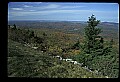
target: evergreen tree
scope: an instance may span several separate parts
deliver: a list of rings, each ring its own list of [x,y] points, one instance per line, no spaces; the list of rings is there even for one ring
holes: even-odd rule
[[[85,26],[85,38],[84,51],[85,52],[88,54],[90,54],[94,52],[99,49],[102,49],[103,47],[103,38],[101,36],[97,36],[102,32],[100,28],[96,28],[96,27],[100,22],[100,20],[96,20],[96,19],[93,14],[90,18],[89,16],[89,21],[87,21],[88,24],[86,28]]]
[[[89,21],[87,21],[88,24],[86,28],[85,26],[85,40],[83,45],[82,50],[79,56],[79,62],[81,62],[84,64],[82,65],[87,65],[89,68],[89,66],[93,68],[94,69],[98,68],[101,69],[102,69],[101,71],[102,73],[106,73],[104,70],[108,70],[110,68],[105,65],[108,65],[113,56],[112,51],[113,46],[112,46],[114,42],[112,38],[110,42],[108,43],[110,44],[104,45],[103,46],[104,41],[102,36],[100,36],[98,35],[102,32],[100,28],[96,28],[96,27],[100,22],[101,21],[97,20],[96,19],[93,14],[90,18],[89,16]],[[100,61],[99,59],[100,57]],[[112,68],[112,65],[111,66]]]

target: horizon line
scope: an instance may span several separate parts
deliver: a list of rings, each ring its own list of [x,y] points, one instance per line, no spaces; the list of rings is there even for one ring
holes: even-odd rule
[[[72,21],[78,21],[82,22],[86,22],[88,21],[76,20],[7,20],[10,21],[69,21],[67,22]],[[103,22],[108,22],[115,23],[119,23],[119,22],[107,21],[100,21]]]

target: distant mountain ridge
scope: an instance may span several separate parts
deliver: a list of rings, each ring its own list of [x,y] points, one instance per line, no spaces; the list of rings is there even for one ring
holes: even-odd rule
[[[74,20],[12,20],[10,21],[10,20],[7,22],[15,21],[32,21],[45,22],[82,22],[86,23],[86,21]],[[119,23],[113,22],[101,22],[104,23],[114,23],[118,24]]]
[[[78,23],[82,23],[86,24],[88,22],[84,21],[67,21],[55,20],[11,20],[13,21],[8,21],[8,23],[15,22],[67,22]],[[101,22],[101,24],[114,25],[118,25],[120,23],[112,22]]]
[[[119,24],[120,23],[108,22],[102,22],[101,24],[109,25],[117,27]]]
[[[15,24],[21,27],[23,26],[25,26],[25,27],[39,27],[40,29],[41,25],[40,24],[42,24],[42,27],[43,27],[43,24],[49,24],[50,28],[53,28],[52,26],[53,26],[52,23],[56,25],[54,28],[58,28],[58,26],[56,24],[57,24],[61,26],[60,28],[63,27],[64,25],[68,25],[68,24],[74,26],[74,25],[78,25],[78,24],[83,27],[83,26],[86,26],[87,25],[87,22],[84,21],[58,21],[58,20],[35,20],[35,21],[31,20],[30,21],[8,21],[8,24],[11,25]],[[115,23],[115,22],[102,22],[98,26],[102,27],[119,28],[119,23]],[[45,25],[44,26],[46,27]],[[60,24],[61,24],[61,25]],[[62,25],[63,25],[63,26]]]

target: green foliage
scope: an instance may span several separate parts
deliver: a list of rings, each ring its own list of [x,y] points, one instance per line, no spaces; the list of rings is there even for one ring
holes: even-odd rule
[[[111,41],[110,41],[106,43],[104,43],[103,37],[97,35],[102,32],[101,29],[97,28],[94,27],[98,25],[100,21],[96,20],[96,19],[93,14],[90,18],[89,16],[88,26],[86,27],[85,28],[85,40],[84,45],[83,45],[81,50],[83,50],[79,55],[74,57],[74,59],[84,64],[84,65],[89,67],[93,69],[94,70],[100,70],[98,71],[102,73],[100,74],[106,75],[110,77],[118,77],[118,69],[114,69],[115,67],[117,68],[119,67],[117,62],[115,62],[119,60],[116,58],[119,58],[114,55],[118,54],[114,51],[112,44],[113,45],[114,42],[112,38]]]
[[[34,31],[31,30],[30,32],[29,28],[27,32],[29,37],[30,38],[31,38],[35,36]]]
[[[39,44],[43,43],[44,39],[36,36],[34,38],[34,43],[38,43]]]
[[[42,53],[33,49],[30,48],[26,46],[24,46],[24,44],[13,41],[9,39],[8,42],[8,54],[9,52],[8,57],[8,77],[32,77],[49,78],[88,78],[90,77],[95,78],[104,77],[104,76],[93,74],[95,73],[91,73],[81,67],[77,65],[74,65],[74,64],[63,61],[61,61],[58,59],[48,55],[48,53]]]
[[[86,53],[91,54],[92,52],[93,51],[97,49],[101,49],[99,48],[103,46],[103,38],[100,36],[97,35],[102,32],[100,28],[96,28],[96,27],[99,23],[101,21],[97,20],[96,19],[93,14],[90,18],[89,16],[89,21],[87,21],[88,24],[86,28],[85,26],[85,37],[84,50]]]
[[[44,37],[48,35],[44,32],[43,35]]]
[[[114,40],[108,41],[103,40],[103,37],[100,36],[102,31],[103,30],[94,27],[97,26],[98,22],[94,17],[93,15],[90,19],[90,23],[88,20],[88,26],[84,29],[86,29],[86,32],[85,41],[83,41],[83,37],[73,32],[73,34],[71,33],[72,32],[68,33],[65,31],[68,30],[69,26],[71,27],[69,22],[66,29],[67,30],[62,31],[63,27],[61,30],[54,29],[40,28],[31,28],[27,29],[19,28],[14,29],[10,27],[9,29],[8,27],[8,37],[10,41],[8,43],[8,74],[9,76],[26,77],[32,77],[53,78],[89,78],[89,77],[93,78],[104,77],[101,75],[106,75],[110,77],[118,77],[119,59],[119,52],[118,47],[114,42]],[[52,58],[52,56],[49,56],[48,53],[61,56],[65,58],[71,58],[74,60],[78,61],[84,65],[90,68],[94,71],[94,70],[98,70],[100,73],[101,71],[100,75],[92,73],[91,73],[80,66],[78,65],[74,65],[74,64],[63,61],[61,61],[57,58]],[[48,23],[40,22],[43,26],[46,26],[50,24]],[[35,46],[39,48],[36,50],[33,49],[32,46]],[[24,45],[23,43],[26,43],[30,45],[29,47]],[[55,27],[53,22],[52,24],[51,22],[51,27]],[[80,24],[77,24],[76,27],[78,28]],[[108,32],[110,31],[106,31],[104,32]],[[78,38],[80,38],[79,42]],[[58,25],[57,23],[56,26]],[[81,32],[81,27],[80,30]]]
[[[72,49],[76,49],[79,50],[80,48],[80,44],[79,39],[72,47]]]
[[[14,25],[14,28],[16,29],[13,29],[9,28],[9,39],[11,39],[18,42],[23,43],[34,43],[39,44],[43,43],[44,39],[40,37],[36,36],[35,35],[33,30],[29,30],[28,28],[28,30],[16,28],[16,25]]]

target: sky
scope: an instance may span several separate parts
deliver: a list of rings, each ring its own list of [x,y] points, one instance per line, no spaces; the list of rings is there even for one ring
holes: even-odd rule
[[[119,4],[117,3],[83,3],[75,2],[77,3],[73,2],[9,2],[8,5],[8,21],[15,20],[51,20],[68,21],[88,21],[88,17],[89,17],[93,14],[94,14],[97,20],[101,20],[103,22],[115,22],[119,23]]]

